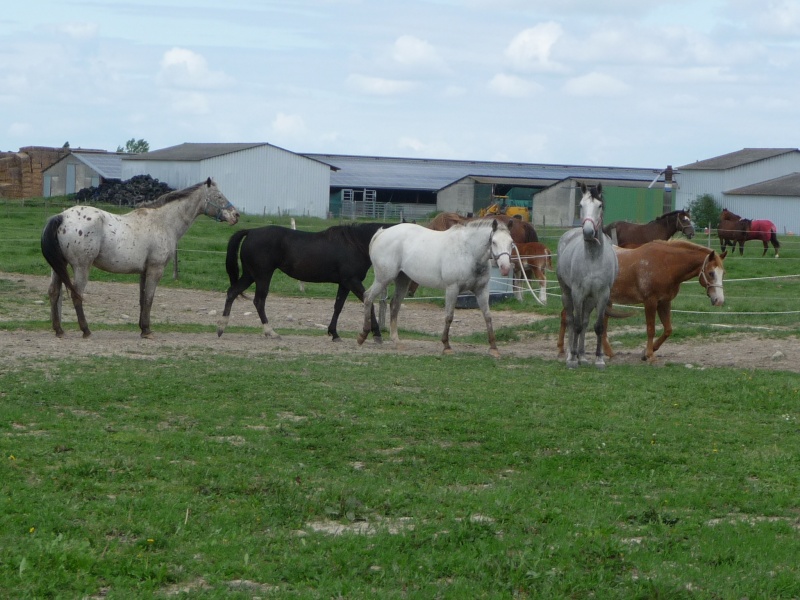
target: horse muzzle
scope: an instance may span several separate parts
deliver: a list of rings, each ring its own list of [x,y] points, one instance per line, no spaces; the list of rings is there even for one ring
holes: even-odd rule
[[[719,291],[715,288],[709,288],[708,295],[711,302],[712,306],[724,306],[724,294],[721,289]]]
[[[582,224],[582,229],[584,241],[596,241],[598,237],[598,229],[595,223],[590,219],[585,219]]]
[[[229,210],[225,210],[221,213],[222,219],[227,222],[231,225],[235,225],[239,220],[240,216],[239,212],[235,209],[231,209]]]

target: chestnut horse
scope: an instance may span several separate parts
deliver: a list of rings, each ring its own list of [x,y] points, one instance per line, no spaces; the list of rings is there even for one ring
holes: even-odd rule
[[[547,288],[546,269],[552,270],[552,259],[551,252],[542,242],[530,242],[515,245],[519,256],[513,253],[514,277],[515,281],[514,290],[515,297],[521,302],[524,286],[518,286],[517,282],[525,279],[537,281],[539,286],[539,302],[544,305],[547,301],[546,288]]]
[[[644,304],[647,334],[647,344],[642,356],[643,360],[654,361],[654,354],[672,333],[671,316],[671,303],[680,290],[681,283],[697,276],[713,306],[722,306],[724,302],[723,277],[725,272],[723,261],[728,252],[718,254],[713,250],[684,240],[653,241],[633,249],[615,248],[620,270],[611,290],[610,302],[631,305]],[[559,355],[563,353],[565,321],[563,313],[558,343]],[[654,342],[656,313],[663,326],[662,335]],[[614,356],[606,335],[603,336],[603,350],[608,357]]]
[[[667,240],[680,231],[690,240],[694,235],[694,228],[691,222],[689,211],[677,210],[662,215],[646,224],[640,224],[624,221],[616,221],[604,227],[604,232],[613,239],[612,231],[616,232],[616,245],[623,247],[634,245],[639,245],[656,240]]]
[[[717,232],[720,240],[721,251],[725,251],[728,246],[732,246],[732,252],[735,252],[738,243],[740,255],[743,255],[744,243],[748,238],[748,234],[751,224],[750,219],[744,219],[727,209],[723,209],[720,216],[720,221]]]

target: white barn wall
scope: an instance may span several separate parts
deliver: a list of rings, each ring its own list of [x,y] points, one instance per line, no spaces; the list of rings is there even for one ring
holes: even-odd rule
[[[475,181],[470,178],[465,178],[437,192],[437,197],[436,210],[444,212],[454,212],[464,216],[475,211],[474,203],[475,189]]]
[[[699,196],[710,193],[718,202],[723,203],[723,192],[780,177],[793,172],[800,172],[800,153],[793,152],[725,170],[699,170],[687,169],[681,170],[675,175],[678,186],[675,198],[676,209],[683,209]]]
[[[772,221],[776,225],[778,236],[789,233],[796,234],[800,233],[800,198],[781,196],[737,195],[722,194],[721,204],[726,208],[744,218],[748,218],[753,220],[764,219]]]
[[[285,214],[326,218],[329,205],[330,167],[322,163],[267,144],[198,161],[145,160],[123,160],[123,179],[146,173],[176,189],[182,189],[211,177],[230,201],[243,213],[265,215]]]

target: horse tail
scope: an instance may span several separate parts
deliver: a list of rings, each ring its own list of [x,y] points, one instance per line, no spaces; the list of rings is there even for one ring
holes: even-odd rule
[[[243,229],[234,233],[230,238],[228,244],[226,258],[226,269],[232,287],[239,279],[239,248],[243,240],[249,233],[248,229]]]
[[[71,280],[67,268],[68,261],[64,255],[58,239],[58,231],[63,222],[63,215],[59,214],[50,218],[46,224],[41,237],[41,248],[43,256],[54,272],[64,284],[73,296],[79,298],[81,297]]]
[[[770,240],[774,248],[780,248],[780,242],[778,241],[776,229],[772,228],[770,231]]]
[[[609,305],[606,310],[606,315],[613,318],[628,318],[634,315],[635,311],[626,312],[622,312],[618,311],[611,305]]]

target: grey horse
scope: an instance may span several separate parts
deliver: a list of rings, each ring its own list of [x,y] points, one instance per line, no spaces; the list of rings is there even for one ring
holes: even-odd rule
[[[591,188],[582,183],[581,190],[583,195],[580,204],[581,227],[569,230],[560,238],[557,251],[558,257],[556,272],[561,289],[562,300],[566,315],[569,340],[566,363],[570,369],[589,362],[585,359],[585,334],[592,311],[596,309],[596,319],[594,328],[597,338],[595,367],[603,369],[605,365],[602,344],[604,329],[604,317],[608,305],[611,289],[619,270],[617,257],[610,238],[602,231],[603,198],[601,184]]]

